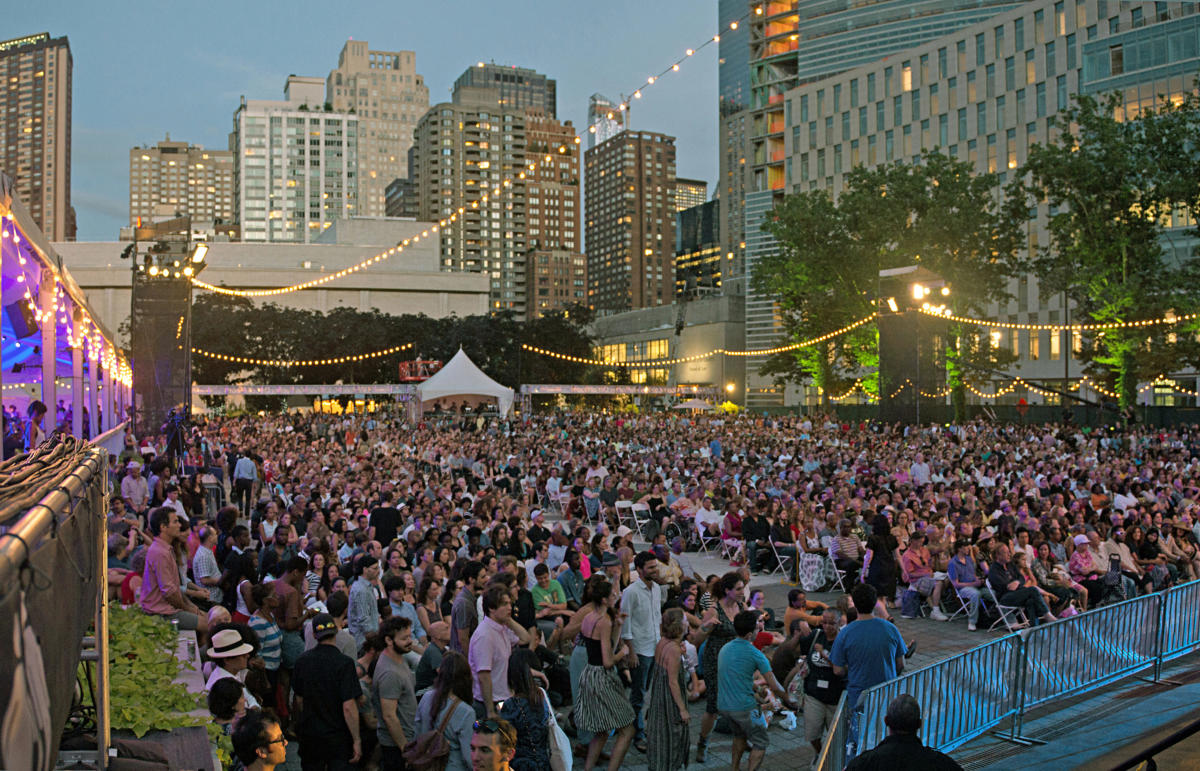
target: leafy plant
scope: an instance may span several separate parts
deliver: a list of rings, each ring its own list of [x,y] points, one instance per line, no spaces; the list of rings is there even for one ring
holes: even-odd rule
[[[191,666],[174,656],[179,634],[166,620],[150,616],[135,609],[114,608],[110,613],[110,709],[113,728],[128,730],[140,738],[151,730],[170,730],[177,727],[204,725],[210,721],[187,713],[203,706],[201,697],[188,691],[184,685],[174,681],[181,671]]]

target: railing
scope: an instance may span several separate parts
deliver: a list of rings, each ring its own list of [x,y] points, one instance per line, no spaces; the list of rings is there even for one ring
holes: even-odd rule
[[[861,695],[856,736],[837,736],[837,728],[848,730],[851,716],[846,705],[820,756],[819,768],[831,771],[842,768],[851,757],[847,739],[863,750],[874,747],[886,734],[883,719],[888,704],[897,696],[908,692],[921,704],[924,721],[921,737],[926,745],[946,753],[1011,718],[1012,725],[1003,735],[1011,741],[1029,743],[1021,736],[1022,718],[1029,710],[1149,669],[1157,681],[1163,662],[1200,649],[1200,580],[1173,588],[1101,608],[1003,637],[867,690]]]
[[[863,708],[859,721],[859,747],[874,747],[887,733],[883,720],[888,704],[897,696],[908,692],[922,705],[945,704],[945,709],[925,709],[922,736],[926,744],[940,748],[956,746],[980,734],[1016,713],[1018,701],[1013,697],[1018,686],[1015,663],[1020,657],[1020,639],[1015,635],[1009,635],[939,662],[935,665],[917,670],[864,692],[860,703]]]

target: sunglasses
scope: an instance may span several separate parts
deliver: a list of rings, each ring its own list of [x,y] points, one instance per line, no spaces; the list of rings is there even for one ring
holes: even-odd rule
[[[511,733],[511,726],[502,726],[497,720],[491,719],[476,721],[473,726],[473,730],[480,731],[491,734],[500,733],[507,734]]]

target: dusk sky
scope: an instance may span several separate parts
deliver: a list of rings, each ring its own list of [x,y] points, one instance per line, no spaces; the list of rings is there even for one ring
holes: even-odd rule
[[[128,149],[154,143],[165,137],[225,150],[234,112],[242,95],[252,99],[280,99],[288,74],[326,77],[335,64],[346,39],[366,39],[374,50],[414,50],[417,72],[424,76],[432,103],[450,100],[450,87],[463,70],[480,60],[530,67],[558,80],[558,116],[585,131],[588,96],[597,91],[617,100],[718,32],[714,0],[563,0],[343,2],[217,2],[186,4],[172,1],[95,3],[46,0],[12,5],[5,14],[3,39],[41,32],[69,38],[74,68],[73,94],[72,201],[78,216],[78,241],[114,240],[128,218]],[[654,85],[634,105],[632,128],[665,132],[677,137],[677,175],[708,180],[710,197],[717,172],[717,46],[711,44]]]

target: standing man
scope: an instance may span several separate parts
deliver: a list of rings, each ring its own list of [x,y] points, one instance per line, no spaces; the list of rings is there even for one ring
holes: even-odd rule
[[[471,670],[475,674],[473,692],[477,719],[498,719],[498,710],[496,703],[508,699],[510,695],[507,679],[508,660],[514,645],[529,643],[530,636],[512,617],[513,604],[509,589],[500,583],[489,587],[483,597],[483,609],[485,616],[480,622],[470,641],[468,658]]]
[[[415,738],[415,724],[417,705],[414,675],[404,657],[413,649],[412,622],[408,617],[394,616],[384,621],[380,629],[384,650],[377,660],[372,681],[372,704],[378,720],[377,734],[381,751],[380,771],[402,771],[406,766],[402,753],[406,744]]]
[[[466,563],[461,574],[464,585],[453,602],[451,613],[450,649],[469,656],[470,641],[479,623],[476,602],[478,595],[486,585],[487,575],[483,564],[475,559]]]
[[[158,615],[177,622],[180,630],[196,630],[198,645],[205,645],[208,630],[206,617],[195,604],[185,597],[181,589],[181,580],[179,564],[176,560],[173,544],[180,537],[181,529],[180,521],[172,508],[158,507],[150,513],[149,528],[154,540],[147,550],[139,600],[142,611],[150,615]]]
[[[895,625],[872,615],[878,598],[876,590],[870,584],[857,584],[850,594],[859,617],[840,631],[834,640],[829,659],[834,673],[847,676],[846,701],[848,708],[855,710],[862,692],[873,686],[893,679],[902,671],[906,645]]]
[[[838,701],[846,687],[846,678],[834,671],[830,661],[830,653],[844,623],[842,611],[835,607],[825,609],[822,613],[820,628],[802,641],[798,647],[803,651],[804,683],[804,693],[803,706],[806,737],[816,753],[820,754],[824,732],[832,727]]]
[[[921,708],[918,702],[910,694],[900,694],[889,704],[885,716],[885,722],[889,730],[888,736],[876,747],[857,756],[846,766],[846,771],[889,771],[909,769],[919,769],[923,771],[962,771],[962,767],[950,757],[923,745],[918,735],[922,724]]]
[[[233,485],[232,496],[241,510],[243,519],[249,520],[254,485],[257,480],[257,466],[252,458],[248,447],[244,447],[233,469]]]
[[[292,712],[296,719],[297,734],[300,738],[300,754],[303,771],[343,771],[361,760],[362,753],[357,700],[362,694],[355,668],[355,662],[337,649],[335,641],[338,629],[332,617],[322,612],[312,619],[313,636],[319,642],[313,649],[302,654],[297,661],[292,676],[293,701]]]
[[[620,636],[629,643],[630,653],[627,661],[632,678],[632,683],[630,700],[636,716],[634,746],[644,754],[647,750],[644,721],[642,715],[645,691],[653,663],[655,647],[660,637],[663,589],[657,582],[659,563],[653,552],[645,551],[637,554],[633,563],[639,578],[622,592],[620,608],[627,615]]]
[[[762,629],[760,611],[749,610],[738,613],[732,621],[737,637],[722,647],[718,657],[718,711],[731,725],[734,738],[732,748],[732,768],[740,769],[741,758],[748,744],[750,748],[749,771],[756,771],[761,764],[769,744],[767,725],[754,693],[754,676],[757,671],[762,675],[771,691],[779,697],[783,705],[793,711],[797,709],[777,680],[765,655],[754,646],[752,641]]]
[[[370,537],[384,545],[390,545],[396,536],[397,530],[401,522],[401,512],[393,504],[393,493],[389,490],[385,490],[381,496],[381,504],[372,511],[370,517]]]

